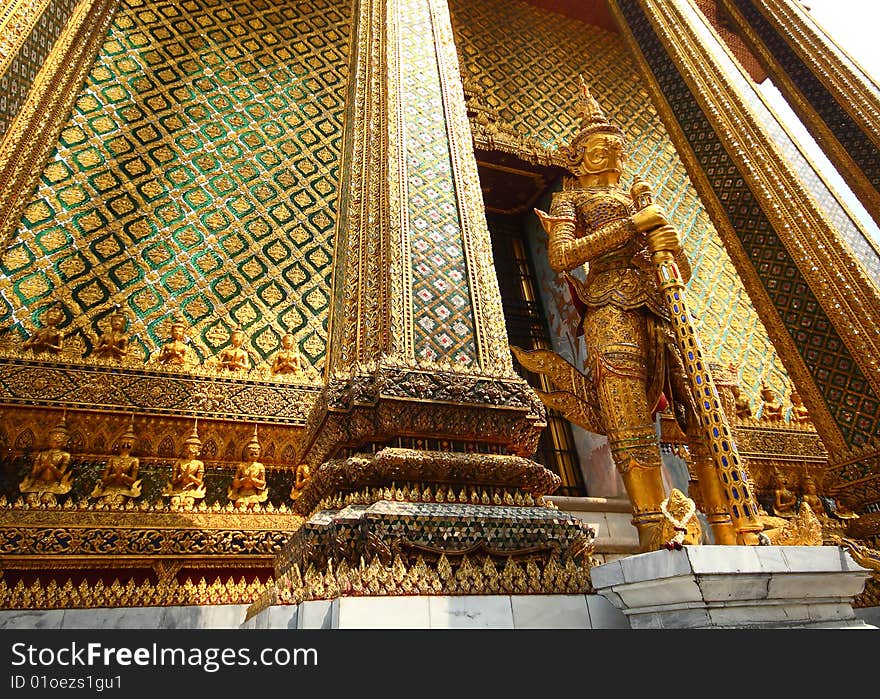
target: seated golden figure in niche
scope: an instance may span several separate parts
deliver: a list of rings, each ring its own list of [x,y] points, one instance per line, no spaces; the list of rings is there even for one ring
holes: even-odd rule
[[[792,407],[791,420],[794,422],[803,424],[812,422],[808,411],[800,395],[796,390],[792,390],[790,397]]]
[[[200,454],[202,446],[198,433],[196,420],[192,430],[184,442],[183,454],[174,464],[170,481],[166,483],[162,493],[164,497],[170,497],[172,505],[191,506],[195,500],[202,500],[206,494],[204,482],[205,467],[203,462],[197,458]]]
[[[109,458],[98,482],[91,493],[91,497],[121,501],[140,497],[142,480],[138,478],[139,466],[139,458],[130,455],[136,441],[132,419],[127,431],[119,438],[119,454]]]
[[[787,480],[782,476],[778,470],[774,470],[773,476],[771,484],[773,491],[773,509],[776,516],[785,518],[794,517],[797,513],[797,496],[795,492],[790,489]]]
[[[170,338],[162,347],[156,355],[155,360],[158,364],[174,368],[184,368],[192,366],[197,363],[193,358],[194,352],[186,335],[186,323],[184,317],[178,312],[174,317],[170,329]]]
[[[126,316],[117,306],[115,312],[109,316],[109,329],[100,336],[93,352],[98,358],[120,362],[128,353],[129,336],[126,330],[128,320]]]
[[[752,412],[748,397],[743,394],[739,386],[735,384],[731,386],[731,392],[734,398],[735,410],[735,415],[738,420],[743,420],[752,418]]]
[[[268,490],[264,465],[258,461],[261,449],[255,426],[253,435],[246,446],[246,459],[239,463],[227,492],[228,499],[238,508],[244,506],[251,507],[255,504],[265,502],[268,497]]]
[[[64,450],[69,437],[66,424],[66,420],[63,415],[61,421],[49,431],[47,448],[36,454],[31,468],[28,474],[19,485],[20,492],[30,494],[54,496],[68,493],[72,487],[73,475],[70,470],[71,460],[71,454]]]
[[[277,374],[286,375],[299,373],[302,368],[302,357],[295,349],[295,337],[289,332],[282,337],[282,348],[274,355],[271,370],[273,374]]]
[[[782,403],[778,400],[775,391],[762,381],[761,396],[763,400],[761,412],[761,421],[779,422],[783,421],[783,408]]]
[[[223,349],[219,354],[217,358],[217,365],[218,369],[230,372],[245,372],[249,370],[251,365],[250,355],[243,347],[245,339],[245,332],[238,328],[232,331],[229,347]]]
[[[304,488],[310,479],[310,467],[305,463],[301,463],[297,468],[295,475],[295,481],[290,494],[291,499],[296,500],[300,497]]]
[[[57,327],[64,318],[63,313],[59,307],[53,305],[43,312],[41,321],[42,327],[38,329],[22,343],[22,348],[31,351],[35,354],[47,353],[56,354],[62,352],[64,333]]]

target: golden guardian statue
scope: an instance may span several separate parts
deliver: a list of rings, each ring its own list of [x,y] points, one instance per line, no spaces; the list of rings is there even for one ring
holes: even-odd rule
[[[620,187],[626,158],[626,147],[622,131],[609,121],[581,78],[580,101],[581,129],[565,151],[571,173],[562,191],[554,194],[549,213],[535,210],[549,236],[548,255],[551,267],[569,281],[574,303],[579,306],[588,353],[585,374],[547,350],[514,351],[525,368],[547,374],[560,392],[538,395],[579,425],[608,436],[613,459],[632,503],[633,519],[643,551],[653,547],[655,529],[665,521],[661,508],[665,496],[654,416],[670,402],[686,430],[701,501],[717,544],[757,543],[756,534],[761,528],[745,470],[740,461],[687,309],[684,287],[691,270],[676,231],[661,208],[653,202],[648,184],[637,181],[629,192]],[[570,273],[583,266],[587,271],[585,283]]]

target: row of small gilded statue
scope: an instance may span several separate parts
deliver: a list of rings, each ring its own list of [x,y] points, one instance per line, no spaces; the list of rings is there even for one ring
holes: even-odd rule
[[[760,421],[776,422],[783,422],[785,410],[783,405],[772,388],[762,381],[761,390],[762,403],[761,403]],[[791,405],[791,412],[790,421],[797,423],[810,423],[811,421],[808,411],[800,395],[796,390],[792,390],[790,395]],[[748,399],[737,385],[732,385],[731,390],[735,403],[736,416],[739,420],[754,419]]]
[[[106,361],[121,362],[128,355],[130,336],[126,331],[128,319],[118,308],[109,317],[109,327],[97,340],[91,355]],[[33,332],[22,344],[22,349],[38,354],[57,354],[63,351],[64,333],[57,327],[63,319],[63,314],[57,306],[51,306],[44,313],[41,320],[42,326]],[[192,364],[190,343],[186,335],[187,324],[179,311],[173,318],[168,340],[149,361],[162,366],[175,367],[184,367]],[[212,361],[211,365],[226,372],[248,372],[253,363],[249,354],[244,348],[245,334],[242,329],[234,329],[231,335],[229,347],[223,349]],[[302,356],[295,350],[295,337],[288,332],[281,339],[282,348],[276,352],[271,361],[271,372],[278,375],[295,374],[303,370]]]
[[[70,453],[64,450],[69,436],[63,416],[61,421],[49,431],[47,448],[36,454],[31,469],[18,486],[31,502],[55,503],[55,496],[68,493],[73,485]],[[133,419],[128,429],[119,440],[119,454],[108,459],[101,475],[90,496],[119,503],[140,497],[142,481],[139,477],[139,459],[131,454],[136,442]],[[184,453],[174,464],[171,477],[163,488],[162,495],[171,499],[172,506],[190,507],[206,495],[204,480],[205,466],[199,458],[202,446],[196,423],[184,442]],[[226,495],[236,507],[252,507],[267,500],[268,494],[265,467],[259,460],[261,449],[256,428],[246,447],[247,457],[237,467]],[[290,497],[295,500],[299,497],[310,476],[309,467],[302,463],[297,469]]]

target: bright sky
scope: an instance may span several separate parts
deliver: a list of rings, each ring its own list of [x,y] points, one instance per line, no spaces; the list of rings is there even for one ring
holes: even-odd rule
[[[843,49],[853,57],[876,81],[880,82],[880,41],[878,41],[878,26],[880,26],[880,4],[872,0],[806,0],[802,3],[810,8],[809,13]]]

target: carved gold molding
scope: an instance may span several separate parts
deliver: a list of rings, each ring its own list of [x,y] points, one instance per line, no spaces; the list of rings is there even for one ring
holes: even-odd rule
[[[46,162],[57,142],[58,136],[82,84],[91,67],[95,54],[104,39],[117,4],[117,0],[81,0],[36,78],[27,99],[9,128],[0,146],[0,243],[5,244],[18,225],[24,208],[31,195]]]
[[[792,257],[843,340],[876,391],[880,381],[877,341],[871,329],[880,311],[880,297],[858,263],[838,246],[836,235],[754,117],[745,101],[706,48],[702,47],[686,17],[679,10],[664,3],[645,2],[639,4],[650,19],[661,42],[674,59],[681,74],[740,170],[752,177],[750,184],[770,221],[785,242]],[[642,71],[659,112],[725,244],[755,306],[806,403],[827,448],[844,448],[846,443],[793,340],[742,245],[712,187],[627,24],[618,2],[610,6]]]
[[[7,0],[0,11],[0,76],[5,73],[51,0]]]
[[[880,149],[880,95],[866,84],[866,78],[858,74],[840,58],[828,44],[830,39],[819,34],[795,4],[777,0],[755,1],[755,7],[770,23],[835,99],[840,108],[847,113],[870,139]],[[739,33],[784,95],[803,123],[834,164],[875,221],[880,222],[880,194],[845,147],[840,142],[809,100],[804,95],[732,0],[722,0],[722,6],[735,23]]]

